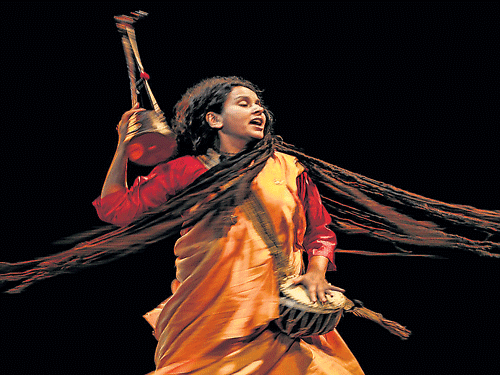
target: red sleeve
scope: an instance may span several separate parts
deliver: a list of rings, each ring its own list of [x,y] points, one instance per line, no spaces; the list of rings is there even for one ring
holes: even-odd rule
[[[208,169],[196,158],[189,156],[185,156],[166,163],[158,165],[146,176],[141,176],[137,178],[129,189],[112,193],[102,198],[99,197],[92,202],[100,219],[106,222],[117,225],[122,226],[128,225],[144,213],[149,210],[159,206],[191,183]]]
[[[307,227],[303,244],[309,258],[316,255],[326,256],[329,260],[328,271],[336,270],[334,259],[334,252],[337,245],[336,235],[328,226],[331,222],[331,218],[321,201],[321,197],[317,188],[306,172],[302,172],[297,178],[298,195],[304,207],[307,223]]]

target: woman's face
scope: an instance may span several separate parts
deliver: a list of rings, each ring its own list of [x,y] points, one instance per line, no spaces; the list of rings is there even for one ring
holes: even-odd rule
[[[218,132],[220,144],[220,151],[230,153],[235,153],[243,150],[248,143],[263,138],[266,121],[264,110],[256,93],[250,89],[242,86],[236,86],[230,92],[223,106],[222,114],[215,114],[218,120],[217,125],[212,127],[218,128]]]

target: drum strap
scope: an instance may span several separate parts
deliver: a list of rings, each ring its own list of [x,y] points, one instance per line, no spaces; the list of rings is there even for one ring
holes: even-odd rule
[[[274,259],[276,276],[278,281],[278,285],[281,285],[285,279],[292,274],[292,272],[288,261],[283,253],[281,244],[277,238],[272,222],[268,213],[261,201],[252,190],[249,197],[246,199],[241,208],[247,217],[252,223],[256,231],[265,243]]]

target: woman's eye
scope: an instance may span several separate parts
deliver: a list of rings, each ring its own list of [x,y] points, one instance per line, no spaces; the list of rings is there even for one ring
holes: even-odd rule
[[[249,104],[246,102],[240,102],[239,105],[242,106],[246,106]]]

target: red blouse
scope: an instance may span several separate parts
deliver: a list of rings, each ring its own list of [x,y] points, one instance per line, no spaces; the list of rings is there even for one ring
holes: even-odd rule
[[[196,158],[192,156],[184,156],[165,163],[158,165],[146,176],[141,176],[137,178],[129,189],[112,193],[102,198],[98,197],[93,203],[99,217],[103,221],[120,226],[125,226],[131,223],[145,212],[160,205],[192,183],[208,169]],[[306,216],[307,226],[303,245],[309,257],[317,255],[326,256],[329,260],[328,270],[335,270],[334,257],[334,252],[337,243],[335,233],[327,227],[331,222],[330,216],[323,205],[317,188],[305,171],[297,177],[298,196],[303,205]]]

